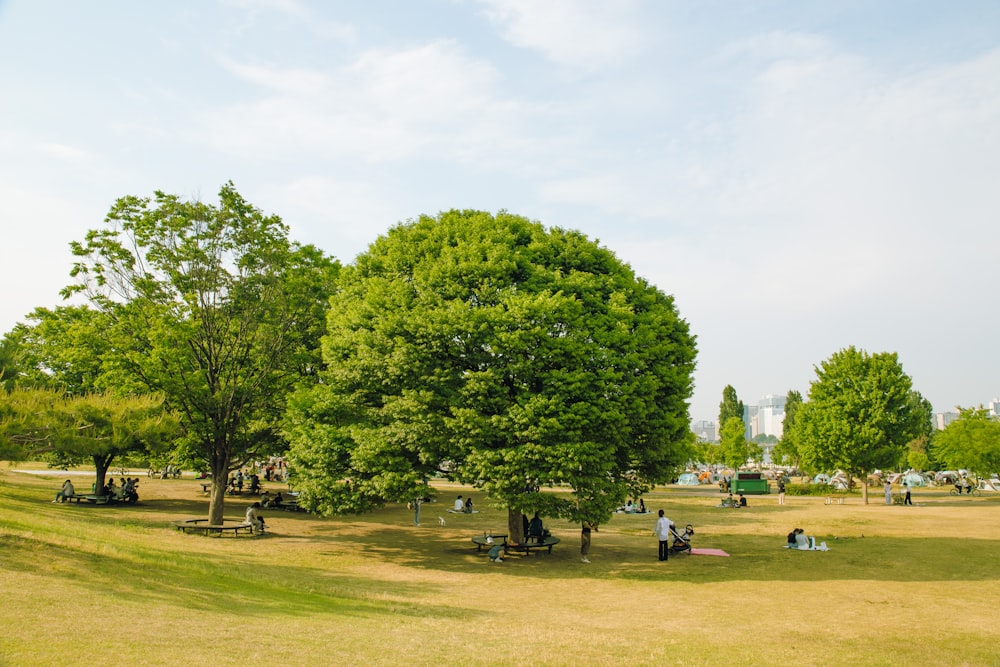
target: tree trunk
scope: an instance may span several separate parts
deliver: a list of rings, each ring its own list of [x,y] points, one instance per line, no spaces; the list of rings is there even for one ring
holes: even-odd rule
[[[522,512],[518,510],[508,509],[508,542],[515,544],[523,544],[525,536],[524,533],[524,521]]]
[[[862,485],[862,498],[863,504],[868,505],[868,476],[867,472],[863,471],[860,476],[862,476],[860,481]]]
[[[211,465],[212,481],[208,518],[211,525],[222,525],[224,518],[225,495],[228,485],[228,461],[222,460],[214,460]]]
[[[96,477],[93,493],[96,495],[101,495],[106,482],[107,471],[113,458],[102,455],[93,455],[92,459],[95,465]]]

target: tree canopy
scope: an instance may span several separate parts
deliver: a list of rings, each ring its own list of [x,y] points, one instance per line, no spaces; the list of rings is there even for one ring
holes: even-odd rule
[[[104,373],[163,396],[167,406],[178,414],[183,433],[179,443],[186,457],[210,468],[214,482],[209,511],[210,520],[221,521],[227,472],[255,457],[283,449],[276,429],[289,389],[305,377],[315,377],[319,366],[318,346],[326,304],[339,265],[312,246],[297,245],[288,239],[288,229],[277,216],[265,214],[242,199],[231,182],[220,188],[218,205],[187,201],[158,191],[153,198],[129,196],[118,199],[107,215],[104,228],[88,231],[84,241],[71,244],[77,260],[72,273],[77,282],[64,289],[65,296],[81,292],[108,321],[104,336],[114,350],[104,360]]]
[[[735,388],[731,385],[727,385],[723,391],[723,397],[719,407],[719,420],[718,422],[720,431],[731,418],[738,418],[743,421],[745,408],[743,402],[739,400]]]
[[[794,425],[799,411],[803,403],[801,392],[794,390],[789,390],[786,396],[782,426],[782,436],[772,453],[776,462],[791,464],[797,468],[800,463],[800,456],[796,442]]]
[[[290,399],[286,429],[304,498],[320,512],[363,511],[390,500],[409,500],[427,493],[426,479],[438,473],[482,489],[514,512],[535,511],[579,521],[603,522],[625,497],[666,479],[689,458],[692,439],[687,411],[696,344],[670,298],[640,278],[610,252],[577,232],[551,228],[505,212],[452,211],[395,226],[343,271],[329,314],[322,352],[327,366],[321,382]],[[542,491],[559,484],[572,489],[572,498]]]
[[[50,462],[52,466],[63,467],[77,465],[87,458],[95,465],[97,488],[103,487],[106,472],[115,459],[134,453],[148,454],[166,446],[177,433],[176,420],[164,410],[162,397],[153,395],[121,397],[108,394],[91,393],[80,395],[67,395],[52,389],[30,388],[16,388],[0,397],[0,440],[6,441],[11,454],[17,459],[27,455]]]
[[[1000,471],[1000,422],[990,416],[989,412],[980,406],[979,408],[960,408],[959,417],[942,430],[934,434],[932,445],[932,451],[936,459],[948,467],[954,469],[967,469],[979,475],[985,475]]]
[[[839,468],[862,479],[872,470],[891,467],[904,458],[909,441],[929,434],[931,429],[931,406],[912,386],[912,380],[904,371],[895,353],[870,354],[852,346],[836,353],[816,368],[817,379],[811,383],[808,400],[799,408],[792,426],[792,433],[805,467],[810,470],[828,470]]]

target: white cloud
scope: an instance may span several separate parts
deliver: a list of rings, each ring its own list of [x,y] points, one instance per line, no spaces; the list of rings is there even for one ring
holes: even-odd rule
[[[512,103],[501,98],[496,89],[498,74],[490,64],[468,57],[454,41],[444,40],[404,50],[367,50],[345,66],[322,71],[271,65],[250,65],[224,61],[229,72],[255,87],[248,100],[204,113],[205,133],[220,149],[254,156],[344,158],[369,163],[404,160],[420,155],[433,159],[471,160],[503,145],[513,133],[510,128],[517,114]]]
[[[530,0],[480,0],[484,15],[500,29],[503,37],[516,46],[538,51],[554,62],[588,68],[600,68],[609,65],[616,65],[638,53],[645,45],[646,37],[637,16],[636,3],[630,0],[607,2],[600,0],[548,0],[541,2]]]

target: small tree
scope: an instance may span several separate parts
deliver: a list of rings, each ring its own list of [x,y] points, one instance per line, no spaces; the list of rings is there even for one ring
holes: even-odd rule
[[[744,414],[745,408],[743,402],[739,400],[735,388],[731,385],[727,385],[723,391],[723,398],[719,406],[719,421],[720,433],[725,424],[732,418],[744,419]]]
[[[816,369],[817,378],[810,386],[809,399],[799,410],[793,425],[793,435],[806,466],[815,470],[841,468],[852,476],[865,480],[868,472],[893,465],[902,458],[911,440],[929,434],[931,429],[931,406],[919,393],[912,389],[912,380],[904,372],[895,353],[870,354],[852,347],[838,351]],[[863,499],[867,504],[867,484],[862,484]]]
[[[759,457],[760,449],[756,444],[746,440],[744,423],[741,418],[730,417],[723,426],[721,433],[720,451],[723,460],[726,465],[736,470],[744,466],[751,457]]]
[[[798,412],[803,402],[801,393],[795,390],[789,390],[786,396],[785,409],[782,425],[782,436],[772,452],[776,462],[790,464],[797,468],[800,466],[800,456],[795,438],[795,431],[794,426]]]
[[[149,454],[161,449],[177,435],[177,423],[163,408],[162,398],[156,396],[118,397],[105,394],[88,394],[81,396],[66,396],[50,389],[16,389],[4,396],[0,420],[0,432],[8,442],[17,445],[19,454],[33,456],[60,467],[78,464],[89,458],[95,466],[96,488],[103,488],[107,471],[115,459],[137,453]]]

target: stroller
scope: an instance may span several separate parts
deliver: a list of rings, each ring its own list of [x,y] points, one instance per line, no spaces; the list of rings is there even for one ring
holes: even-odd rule
[[[673,542],[669,549],[671,554],[689,553],[691,549],[691,539],[695,532],[692,525],[687,524],[682,532],[678,532],[675,528],[671,527],[671,534],[673,537]]]

